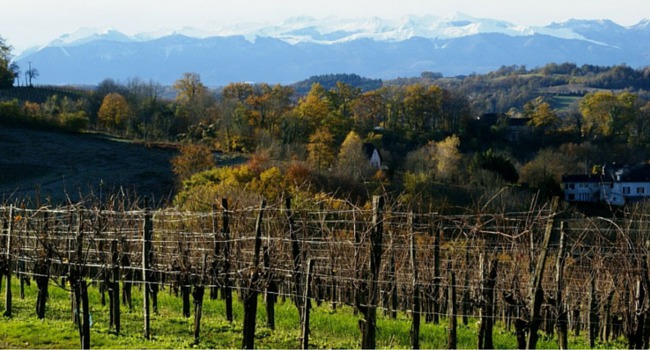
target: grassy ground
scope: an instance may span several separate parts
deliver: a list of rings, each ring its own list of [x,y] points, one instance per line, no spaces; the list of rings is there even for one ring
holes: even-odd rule
[[[172,194],[174,187],[174,176],[171,169],[170,158],[176,154],[176,150],[148,147],[142,144],[122,142],[92,134],[70,134],[50,131],[5,127],[0,127],[0,198],[4,201],[22,200],[26,197],[32,198],[38,195],[44,203],[48,198],[52,205],[57,205],[70,199],[75,202],[92,191],[97,195],[102,192],[107,195],[123,189],[125,193],[153,198],[157,201]]]
[[[240,303],[234,304],[234,323],[228,323],[225,318],[225,306],[223,300],[209,300],[206,290],[200,343],[195,346],[193,336],[193,316],[185,319],[181,314],[181,300],[165,291],[159,294],[159,314],[152,315],[151,324],[153,337],[150,341],[143,338],[141,293],[138,287],[134,289],[134,303],[132,312],[122,304],[122,332],[118,335],[109,329],[108,306],[101,306],[98,289],[92,286],[89,290],[92,323],[91,330],[91,348],[241,348],[241,342],[243,311]],[[50,295],[45,318],[42,322],[35,316],[36,287],[33,282],[26,290],[25,299],[20,299],[17,285],[13,286],[13,317],[4,319],[0,324],[0,348],[78,348],[80,344],[78,330],[72,322],[68,292],[54,285],[50,286]],[[312,310],[310,344],[315,348],[359,348],[361,336],[358,327],[359,316],[349,307],[340,307],[335,310],[324,304]],[[276,331],[265,327],[266,317],[263,302],[259,303],[255,345],[259,348],[298,348],[300,335],[297,308],[287,300],[276,305]],[[381,348],[409,348],[410,319],[401,313],[395,321],[380,315],[377,345]],[[441,325],[421,324],[421,348],[446,348],[447,337],[446,324],[444,319]],[[476,348],[476,332],[475,321],[468,326],[458,325],[458,348]],[[516,348],[515,336],[498,327],[494,333],[495,348]],[[555,340],[542,337],[537,348],[557,348]],[[588,348],[584,338],[570,339],[570,348]],[[624,347],[623,343],[600,344],[600,347]]]

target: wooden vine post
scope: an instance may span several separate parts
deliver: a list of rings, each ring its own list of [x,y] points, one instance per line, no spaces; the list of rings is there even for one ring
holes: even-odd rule
[[[541,307],[544,297],[542,287],[543,274],[545,266],[551,237],[555,221],[556,213],[559,201],[559,197],[554,197],[552,201],[551,210],[551,217],[548,219],[543,239],[542,247],[539,253],[534,272],[530,292],[530,313],[529,332],[526,345],[527,349],[535,349],[538,338],[538,331],[541,321],[541,317],[540,313]]]
[[[305,280],[303,295],[304,304],[302,308],[302,314],[301,319],[303,320],[301,330],[301,349],[305,350],[309,348],[309,344],[310,322],[309,324],[311,304],[310,299],[310,288],[312,279],[314,262],[312,259],[308,259],[306,263],[307,263],[307,269],[306,273]]]
[[[564,220],[560,224],[560,237],[558,253],[556,264],[556,301],[557,317],[556,330],[558,342],[558,346],[560,350],[564,350],[568,348],[568,329],[567,312],[563,298],[563,274],[565,259],[566,249],[564,225]]]
[[[448,297],[448,318],[449,322],[448,335],[448,349],[457,349],[457,324],[456,283],[456,278],[455,273],[452,268],[451,259],[448,263],[449,278]]]
[[[478,333],[478,349],[490,349],[494,348],[493,341],[493,328],[495,320],[494,310],[495,290],[498,268],[498,260],[496,256],[488,263],[489,260],[486,253],[481,253],[479,259],[479,271],[482,273],[480,303],[480,323]]]
[[[598,331],[598,302],[596,292],[596,278],[595,273],[592,272],[590,281],[589,300],[588,327],[588,335],[590,348],[594,348],[597,335]]]
[[[144,335],[145,339],[149,340],[151,336],[150,321],[150,289],[149,272],[151,268],[150,259],[150,255],[152,251],[152,245],[153,225],[152,216],[148,207],[148,204],[145,204],[143,235],[142,266],[143,290],[143,301],[144,323]]]
[[[433,252],[434,256],[433,285],[433,295],[432,310],[432,315],[428,317],[433,321],[433,323],[437,325],[439,322],[439,313],[440,309],[439,305],[440,287],[441,278],[440,273],[440,234],[442,233],[434,228],[433,237]]]
[[[265,298],[265,302],[267,318],[267,322],[266,324],[269,329],[275,330],[275,303],[277,298],[278,292],[278,287],[276,282],[275,277],[271,269],[270,262],[270,239],[269,237],[267,245],[264,249],[263,260],[264,267],[265,273],[266,287]]]
[[[257,308],[259,272],[259,267],[261,244],[261,237],[263,213],[266,206],[266,201],[262,200],[259,213],[256,221],[255,230],[254,257],[251,276],[249,281],[248,290],[243,292],[244,314],[243,330],[242,349],[254,349]]]
[[[212,265],[210,271],[211,278],[210,299],[213,300],[217,299],[218,295],[218,277],[218,265],[219,257],[218,259],[220,248],[219,241],[220,241],[217,235],[218,226],[217,215],[217,204],[213,202],[212,207],[212,234],[214,242],[212,261]]]
[[[291,245],[293,264],[292,278],[294,287],[292,293],[294,296],[294,302],[299,311],[299,315],[301,327],[304,325],[304,314],[302,310],[304,304],[301,287],[302,283],[301,278],[301,271],[302,259],[300,249],[300,247],[297,236],[297,231],[291,208],[291,198],[287,197],[285,200],[285,211],[288,223],[289,234]]]
[[[83,220],[81,212],[78,217],[79,222],[76,238],[76,262],[69,279],[71,286],[74,291],[74,300],[75,310],[78,318],[78,327],[82,349],[90,349],[90,316],[88,298],[87,284],[84,278],[85,268],[84,269],[83,246],[84,235],[83,226]]]
[[[192,291],[192,295],[194,300],[194,344],[198,346],[200,339],[200,328],[202,315],[203,303],[203,299],[205,292],[206,271],[207,257],[204,252],[202,262],[202,269],[200,277],[197,277],[198,281],[195,281],[194,287]]]
[[[46,302],[48,298],[49,275],[50,265],[51,251],[47,244],[47,239],[49,227],[49,214],[46,210],[43,214],[43,225],[41,241],[43,245],[43,251],[37,259],[33,269],[35,276],[34,278],[38,289],[36,308],[37,317],[42,320],[45,318]],[[22,275],[21,278],[21,298],[23,298],[24,293],[23,288]]]
[[[120,273],[118,243],[117,239],[114,239],[111,243],[111,261],[112,265],[111,278],[109,290],[110,318],[110,325],[115,327],[116,335],[120,333],[121,322],[120,317]]]
[[[361,347],[364,349],[372,349],[376,348],[376,337],[377,319],[376,312],[379,292],[378,281],[381,263],[382,249],[383,223],[383,217],[382,213],[384,204],[384,199],[380,196],[373,196],[373,209],[370,251],[368,296],[366,305],[357,305],[364,316],[364,318],[360,324],[362,335],[362,340]]]
[[[232,290],[232,285],[230,279],[230,253],[231,249],[229,221],[228,201],[227,198],[222,198],[221,204],[223,212],[222,217],[223,222],[222,229],[222,237],[224,241],[223,249],[223,253],[224,265],[223,263],[224,285],[222,291],[222,295],[225,301],[226,313],[226,318],[229,322],[233,322]]]
[[[14,206],[10,204],[9,213],[8,226],[7,230],[6,249],[6,262],[5,260],[6,268],[5,274],[6,279],[5,296],[5,310],[3,315],[6,317],[12,317],[12,307],[11,274],[12,256],[11,258],[12,243],[11,239],[12,235],[14,220]]]
[[[409,235],[410,255],[410,261],[412,272],[412,318],[412,322],[410,335],[411,345],[411,349],[419,349],[420,347],[419,337],[420,333],[421,314],[420,299],[420,290],[419,285],[417,265],[416,245],[415,232],[414,234],[413,212],[409,212],[407,220],[408,220]]]

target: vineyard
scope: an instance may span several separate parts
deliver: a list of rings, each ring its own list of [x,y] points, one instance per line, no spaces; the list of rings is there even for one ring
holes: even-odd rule
[[[102,294],[108,296],[111,328],[119,335],[122,308],[131,307],[132,293],[142,293],[142,320],[144,338],[152,337],[151,312],[158,309],[158,295],[162,289],[175,291],[182,301],[184,317],[194,317],[194,342],[200,345],[202,308],[204,298],[224,300],[226,319],[233,321],[233,299],[241,299],[244,310],[241,348],[254,348],[257,305],[263,295],[268,327],[275,330],[274,307],[279,298],[291,300],[300,316],[301,336],[295,347],[309,348],[311,304],[328,303],[333,308],[350,305],[360,315],[359,332],[361,348],[376,348],[377,312],[393,317],[405,313],[411,322],[411,347],[418,348],[422,323],[447,323],[448,348],[457,348],[457,325],[477,320],[476,348],[494,348],[493,333],[496,322],[516,336],[519,348],[535,348],[541,334],[556,338],[559,348],[567,348],[567,335],[586,334],[591,345],[623,337],[631,348],[648,348],[650,335],[650,320],[646,321],[649,308],[648,219],[640,206],[617,218],[587,217],[559,209],[557,201],[531,207],[528,212],[480,212],[457,215],[416,212],[384,202],[384,197],[374,197],[371,207],[356,207],[346,202],[334,203],[293,201],[245,206],[223,199],[214,203],[212,212],[179,212],[171,209],[151,210],[146,205],[71,205],[63,207],[30,209],[14,205],[0,206],[2,225],[2,264],[6,317],[12,317],[12,278],[19,280],[21,290],[28,279],[37,285],[36,311],[40,319],[47,318],[48,288],[63,288],[71,292],[71,309],[83,349],[90,347],[88,284],[98,284]]]

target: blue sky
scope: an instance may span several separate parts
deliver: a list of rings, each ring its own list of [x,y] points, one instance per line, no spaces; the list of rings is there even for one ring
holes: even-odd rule
[[[499,19],[522,25],[544,25],[573,18],[584,19],[610,19],[622,25],[634,25],[644,18],[650,18],[650,0],[425,0],[219,0],[0,0],[1,17],[0,22],[0,34],[17,52],[33,46],[45,44],[61,35],[82,27],[113,28],[128,34],[167,29],[179,29],[185,27],[207,28],[247,22],[264,22],[275,23],[287,18],[304,15],[319,18],[331,16],[349,18],[377,16],[388,19],[396,19],[408,15],[434,15],[443,17],[459,12],[475,17]]]

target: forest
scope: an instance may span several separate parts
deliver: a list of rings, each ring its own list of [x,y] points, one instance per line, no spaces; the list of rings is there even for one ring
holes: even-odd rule
[[[233,83],[216,89],[204,86],[198,73],[185,73],[170,87],[136,78],[120,83],[107,78],[91,90],[69,87],[13,87],[0,90],[0,120],[5,125],[107,134],[147,144],[166,144],[179,149],[179,154],[171,162],[179,184],[175,204],[195,209],[215,191],[242,192],[271,199],[282,197],[286,193],[306,191],[311,196],[319,193],[364,203],[372,194],[388,193],[407,202],[427,203],[452,210],[503,188],[513,192],[536,193],[546,196],[558,195],[561,174],[586,173],[603,162],[636,163],[648,160],[650,97],[647,89],[650,81],[650,68],[633,69],[624,65],[608,67],[554,63],[530,70],[520,66],[503,67],[489,74],[449,77],[433,72],[424,72],[418,77],[382,81],[364,78],[354,74],[333,74],[313,77],[289,86],[260,83]],[[250,161],[236,167],[225,167],[214,162],[213,152],[245,155]],[[370,166],[363,151],[364,143],[378,150],[382,160],[381,168]]]

